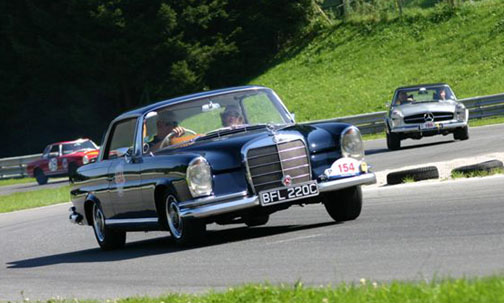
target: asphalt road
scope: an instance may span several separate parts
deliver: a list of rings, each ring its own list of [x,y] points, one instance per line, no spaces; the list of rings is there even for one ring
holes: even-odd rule
[[[380,282],[396,279],[407,280],[420,280],[444,277],[469,277],[504,273],[504,175],[480,179],[410,184],[392,187],[368,188],[364,191],[365,204],[362,215],[355,221],[339,224],[333,223],[321,205],[291,208],[273,215],[268,225],[254,228],[247,228],[242,225],[221,226],[210,225],[204,246],[185,250],[174,247],[166,233],[129,233],[126,247],[121,251],[103,252],[98,249],[91,228],[72,225],[67,220],[68,204],[4,214],[0,214],[0,300],[22,300],[22,294],[31,300],[49,298],[58,296],[68,298],[113,298],[137,295],[156,295],[168,292],[198,292],[213,288],[218,290],[248,282],[294,283],[299,280],[308,285],[320,285],[357,281],[362,278]]]
[[[366,161],[372,166],[374,171],[379,171],[387,169],[394,169],[412,165],[424,164],[434,162],[448,161],[459,158],[469,158],[481,155],[504,151],[504,124],[486,126],[470,128],[470,139],[465,141],[455,141],[452,135],[427,137],[420,140],[406,139],[401,142],[402,149],[395,151],[388,151],[385,139],[370,140],[365,142],[366,157]]]

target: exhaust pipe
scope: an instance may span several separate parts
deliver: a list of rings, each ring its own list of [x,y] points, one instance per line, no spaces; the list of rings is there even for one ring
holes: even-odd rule
[[[71,223],[75,224],[79,224],[81,223],[83,218],[82,215],[81,215],[76,212],[75,211],[75,207],[71,207],[69,210],[70,214],[69,219]]]

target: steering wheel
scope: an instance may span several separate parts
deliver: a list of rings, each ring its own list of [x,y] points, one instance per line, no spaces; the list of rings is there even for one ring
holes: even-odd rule
[[[192,135],[196,135],[198,134],[194,131],[186,128],[184,128],[185,131],[194,134]]]
[[[175,136],[176,133],[173,131],[171,131],[162,141],[159,148],[163,148],[169,145],[170,145],[170,141],[173,136]],[[187,132],[191,133],[195,135],[197,135],[198,134],[194,131],[186,128],[184,128],[184,131]]]

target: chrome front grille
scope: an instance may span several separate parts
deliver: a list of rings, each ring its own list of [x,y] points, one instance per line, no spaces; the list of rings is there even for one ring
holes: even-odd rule
[[[306,182],[311,180],[310,167],[305,145],[302,140],[293,140],[295,141],[282,142],[275,145],[271,145],[250,149],[247,153],[247,162],[252,184],[256,192],[264,190],[283,186],[282,181],[283,177],[289,175],[292,180],[292,184],[296,184]]]
[[[452,112],[432,112],[433,117],[433,121],[431,122],[436,122],[443,121],[452,120],[454,116]],[[425,113],[421,113],[423,114],[417,114],[405,117],[404,120],[405,123],[413,124],[414,123],[422,123],[426,122],[424,117]]]

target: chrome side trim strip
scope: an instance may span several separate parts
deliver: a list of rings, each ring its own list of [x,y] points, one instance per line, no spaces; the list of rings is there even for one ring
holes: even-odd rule
[[[141,218],[121,219],[105,219],[105,223],[106,225],[123,224],[129,224],[148,223],[156,223],[158,222],[158,218],[157,217],[155,218]]]
[[[244,191],[240,192],[226,195],[216,196],[211,196],[189,200],[182,202],[179,203],[179,207],[182,208],[191,208],[201,206],[208,204],[211,204],[223,201],[230,200],[247,196],[247,191]]]

